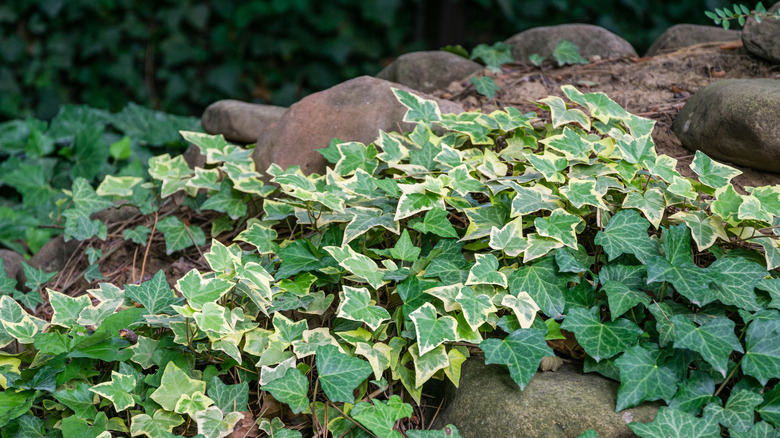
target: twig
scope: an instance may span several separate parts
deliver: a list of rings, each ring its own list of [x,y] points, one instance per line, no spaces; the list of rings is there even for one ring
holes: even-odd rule
[[[147,243],[147,246],[145,250],[143,259],[142,264],[141,272],[139,281],[143,281],[147,259],[151,245],[153,237],[155,232],[158,219],[158,211],[155,211],[155,218],[152,229],[150,233],[149,239]]]

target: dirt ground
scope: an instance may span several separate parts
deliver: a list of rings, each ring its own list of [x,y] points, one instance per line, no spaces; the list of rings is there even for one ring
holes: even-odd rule
[[[488,73],[501,88],[493,99],[479,95],[467,78],[433,94],[460,103],[468,110],[481,109],[486,112],[512,105],[523,111],[541,111],[531,102],[550,95],[564,96],[559,86],[570,84],[585,92],[603,92],[630,112],[657,121],[653,134],[657,151],[679,160],[678,171],[689,177],[695,176],[688,166],[693,159],[693,152],[685,148],[671,130],[673,120],[688,98],[699,89],[718,80],[736,78],[767,78],[780,79],[780,67],[750,56],[739,40],[729,43],[707,43],[689,47],[655,57],[597,60],[586,65],[577,65],[558,68],[548,61],[540,68],[529,63],[507,65],[500,74]],[[773,185],[780,184],[780,174],[758,171],[728,163],[744,172],[734,180],[735,187]]]

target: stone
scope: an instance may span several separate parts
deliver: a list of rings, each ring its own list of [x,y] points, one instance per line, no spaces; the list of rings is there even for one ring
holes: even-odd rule
[[[486,430],[493,437],[558,438],[574,438],[593,427],[601,438],[635,437],[627,425],[630,422],[648,422],[653,420],[659,404],[645,404],[614,413],[619,383],[596,374],[583,374],[571,364],[564,365],[556,372],[537,372],[523,391],[514,383],[505,367],[497,365],[485,365],[481,359],[471,358],[462,365],[460,385],[457,389],[450,385],[445,394],[447,405],[433,424],[433,429],[439,429],[448,424],[456,425],[463,437],[486,436]]]
[[[754,17],[748,18],[743,28],[742,35],[743,44],[747,51],[755,56],[769,61],[775,63],[780,63],[780,19],[776,19],[776,14],[775,18],[765,17],[760,24]],[[773,5],[767,12],[774,14],[780,9],[780,2]]]
[[[199,147],[195,145],[191,144],[183,154],[184,159],[190,169],[201,168],[205,168],[206,162],[206,156],[201,152]]]
[[[4,263],[6,277],[10,279],[17,279],[17,287],[23,285],[26,280],[22,265],[25,261],[24,257],[20,254],[14,251],[2,249],[0,249],[0,258]]]
[[[655,56],[663,52],[667,52],[686,47],[702,43],[728,41],[738,41],[741,37],[741,32],[738,30],[727,30],[720,27],[707,25],[683,24],[679,24],[669,28],[656,39],[647,51],[645,56]]]
[[[444,88],[452,82],[461,80],[473,73],[482,70],[483,66],[473,61],[446,51],[424,51],[404,54],[398,58],[376,75],[377,78],[405,85],[413,89],[427,93]]]
[[[46,272],[60,271],[64,268],[70,258],[76,250],[81,242],[75,239],[65,242],[62,235],[58,235],[52,239],[36,252],[29,261],[29,265],[37,269],[41,269]]]
[[[538,27],[532,28],[517,34],[505,40],[506,44],[512,45],[512,55],[516,61],[527,61],[530,55],[535,53],[548,59],[552,59],[552,54],[555,48],[561,40],[566,40],[574,43],[578,46],[580,54],[586,58],[599,57],[603,59],[609,58],[632,57],[638,56],[634,48],[624,39],[602,27],[588,24],[562,24],[564,25]]]
[[[201,118],[201,122],[205,131],[210,134],[221,134],[229,141],[245,144],[252,143],[271,125],[280,118],[287,108],[278,106],[246,103],[238,100],[221,100],[208,105]]]
[[[305,174],[315,173],[324,174],[327,162],[316,149],[326,148],[334,137],[346,141],[356,141],[368,144],[378,138],[379,130],[390,131],[412,131],[416,124],[401,122],[407,109],[397,101],[390,88],[401,89],[435,101],[439,104],[442,113],[459,113],[464,111],[460,105],[419,92],[403,85],[367,76],[361,76],[304,98],[290,107],[278,122],[258,139],[253,155],[257,170],[262,173],[273,163],[283,168],[293,165],[299,165]]]
[[[674,120],[672,129],[685,147],[692,150],[700,150],[712,158],[766,171],[780,173],[780,80],[766,79],[728,79],[715,82],[701,89],[689,98]]]

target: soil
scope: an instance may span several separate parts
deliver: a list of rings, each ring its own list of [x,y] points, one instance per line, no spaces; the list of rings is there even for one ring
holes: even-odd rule
[[[577,65],[558,68],[548,62],[540,68],[529,64],[515,64],[504,66],[503,71],[497,74],[485,70],[474,75],[490,75],[501,88],[493,99],[479,95],[467,78],[433,94],[459,103],[468,110],[480,109],[486,113],[508,106],[516,107],[522,111],[541,111],[532,102],[550,95],[564,96],[559,87],[567,84],[575,86],[583,92],[603,92],[630,112],[657,121],[653,136],[658,153],[678,159],[678,170],[685,176],[695,178],[689,167],[694,153],[683,146],[671,129],[673,120],[688,98],[699,89],[717,80],[735,78],[767,78],[780,79],[780,65],[774,65],[753,57],[742,47],[741,41],[700,44],[653,57],[597,60],[586,65]],[[744,193],[743,186],[780,185],[780,174],[763,172],[728,163],[744,172],[733,181],[736,188]]]

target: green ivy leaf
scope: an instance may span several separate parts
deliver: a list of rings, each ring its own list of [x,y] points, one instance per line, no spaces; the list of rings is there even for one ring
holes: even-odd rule
[[[763,266],[741,257],[726,257],[715,261],[708,269],[713,286],[710,290],[713,296],[724,304],[732,305],[745,310],[754,311],[762,310],[756,300],[754,289],[760,280],[766,276],[767,271]]]
[[[650,223],[639,215],[635,210],[621,210],[612,217],[604,230],[597,233],[594,243],[602,246],[609,256],[610,262],[622,254],[632,254],[645,264],[651,257],[659,255],[656,243],[651,240],[647,233]]]
[[[201,310],[206,303],[214,303],[229,291],[235,285],[229,281],[219,278],[213,278],[205,279],[197,269],[192,269],[177,281],[176,285],[176,289],[186,298],[189,305],[196,310]]]
[[[577,238],[576,229],[583,221],[580,217],[571,214],[562,209],[555,209],[548,218],[538,217],[534,220],[534,224],[539,235],[555,239],[563,244],[576,250],[577,248]]]
[[[97,414],[97,410],[93,401],[93,395],[90,391],[90,385],[83,381],[79,381],[70,388],[63,388],[53,393],[54,398],[72,410],[77,417],[86,420],[94,420]]]
[[[277,400],[288,405],[293,412],[297,414],[308,408],[309,404],[308,394],[309,382],[307,378],[296,368],[289,368],[282,378],[274,380],[267,384],[260,387],[261,390],[270,392],[273,397]]]
[[[150,397],[168,411],[174,411],[179,399],[185,394],[191,397],[196,392],[205,393],[206,389],[206,383],[200,380],[192,379],[180,368],[172,361],[166,365],[162,375],[160,387],[151,393]]]
[[[247,409],[249,387],[246,381],[236,384],[228,385],[223,383],[218,376],[214,376],[207,384],[207,395],[214,401],[215,405],[225,413],[246,411]],[[245,343],[247,341],[245,336]]]
[[[172,412],[161,410],[155,410],[153,417],[146,414],[139,414],[132,417],[131,422],[130,431],[132,436],[144,435],[148,438],[167,438],[173,436],[172,431],[177,426],[184,423],[184,419],[179,415]]]
[[[711,403],[704,408],[704,415],[712,420],[718,422],[731,430],[744,433],[750,430],[753,425],[755,412],[755,408],[762,403],[764,397],[749,390],[740,390],[732,393],[726,403],[725,409],[716,403]]]
[[[470,83],[474,85],[477,92],[482,95],[486,97],[491,99],[495,97],[496,93],[500,88],[492,78],[487,76],[480,77],[471,77],[469,80]]]
[[[399,239],[394,247],[390,249],[390,253],[393,258],[404,261],[413,262],[417,260],[422,249],[414,246],[407,230],[404,230]]]
[[[91,306],[91,301],[88,295],[83,295],[73,298],[50,289],[47,289],[49,300],[53,310],[53,314],[51,319],[51,323],[59,326],[70,328],[74,326],[82,310]]]
[[[406,431],[407,438],[461,438],[459,431],[454,425],[449,424],[438,430],[410,430]]]
[[[132,395],[135,389],[136,384],[136,380],[135,376],[111,371],[111,380],[103,383],[92,386],[89,390],[111,401],[116,411],[119,412],[134,406],[136,403]]]
[[[479,344],[480,349],[485,353],[485,364],[499,364],[506,365],[513,380],[523,390],[535,373],[543,357],[551,356],[555,353],[548,347],[544,337],[544,331],[537,329],[520,329],[515,331],[502,340],[490,338],[483,341]]]
[[[747,375],[755,377],[762,385],[766,385],[768,380],[780,375],[780,344],[776,341],[780,335],[780,320],[774,319],[770,320],[755,320],[750,323],[745,337],[746,343],[746,351],[741,363],[743,372]]]
[[[505,274],[498,272],[498,260],[493,254],[475,254],[476,260],[470,271],[465,284],[468,286],[480,284],[493,284],[505,288],[507,287],[507,279]]]
[[[243,414],[239,412],[230,412],[225,415],[219,408],[213,406],[196,412],[193,417],[196,421],[199,434],[207,438],[222,438],[233,434],[236,424],[243,418]]]
[[[277,233],[273,228],[264,226],[258,223],[254,223],[234,238],[234,240],[246,242],[254,246],[257,250],[259,254],[277,253],[280,250],[279,245],[274,242],[278,237]]]
[[[134,228],[126,228],[123,232],[123,236],[125,240],[130,240],[135,243],[139,245],[146,246],[148,238],[147,236],[152,230],[143,225],[139,225]]]
[[[43,285],[51,280],[58,273],[57,271],[51,272],[45,272],[41,269],[37,269],[31,266],[26,263],[22,263],[22,268],[26,278],[25,286],[33,291],[37,291]]]
[[[659,365],[651,352],[643,347],[636,345],[625,350],[622,356],[614,361],[620,371],[621,382],[618,391],[616,407],[615,411],[618,412],[624,409],[636,406],[644,402],[662,399],[668,402],[676,394],[678,378],[672,369],[664,365]]]
[[[544,313],[550,317],[555,317],[563,313],[565,303],[564,296],[567,280],[559,274],[553,257],[548,257],[531,264],[525,265],[515,271],[509,276],[508,289],[515,297],[521,292],[527,292]]]
[[[590,62],[581,56],[577,45],[567,40],[561,40],[556,46],[553,52],[553,56],[559,67],[570,64],[587,64]]]
[[[652,298],[644,292],[633,290],[619,281],[605,281],[602,290],[606,293],[610,310],[611,320],[614,321],[626,312],[639,304],[643,304],[646,307],[650,305]]]
[[[166,245],[166,254],[172,254],[173,252],[188,248],[194,245],[201,246],[205,245],[205,234],[201,228],[197,227],[190,227],[184,224],[181,220],[174,216],[169,216],[158,222],[157,229],[164,234]]]
[[[709,403],[714,402],[719,399],[713,395],[715,391],[715,385],[711,376],[701,371],[692,371],[688,379],[681,383],[678,391],[674,398],[669,405],[670,408],[686,412],[695,415],[699,415],[703,407]]]
[[[220,191],[208,197],[205,202],[201,205],[201,209],[210,210],[226,213],[231,219],[236,220],[246,215],[247,209],[247,204],[244,199],[244,194],[234,189],[230,181],[226,180],[221,183]],[[167,219],[173,216],[169,216]]]
[[[681,315],[676,315],[670,318],[676,332],[674,348],[686,348],[701,354],[702,358],[724,377],[726,376],[729,357],[732,351],[743,352],[742,347],[734,332],[735,322],[726,318],[719,318],[713,319],[698,327],[689,319]]]
[[[392,429],[394,424],[403,418],[409,418],[413,412],[412,406],[403,402],[399,396],[393,394],[387,402],[373,399],[372,403],[364,402],[360,402],[351,410],[351,416],[370,431],[380,437],[387,437],[400,438],[400,434]]]
[[[448,212],[442,208],[435,207],[424,214],[423,221],[412,224],[411,227],[412,228],[423,233],[431,233],[444,238],[457,238],[459,237],[455,229],[447,218]]]
[[[407,108],[407,111],[403,118],[403,122],[422,123],[430,125],[433,122],[442,120],[441,113],[439,108],[435,101],[424,99],[412,93],[395,88],[391,88],[396,97],[401,104]]]
[[[699,177],[699,181],[715,189],[719,189],[730,183],[731,179],[741,174],[742,172],[732,167],[716,162],[702,152],[697,150],[690,167]]]
[[[777,430],[768,423],[762,421],[753,425],[749,432],[741,433],[735,430],[730,430],[729,432],[731,437],[736,438],[777,438]]]
[[[452,316],[444,316],[437,319],[437,312],[434,306],[429,303],[425,303],[408,315],[414,324],[421,356],[445,342],[453,342],[457,339],[456,330],[457,321]]]
[[[332,345],[325,345],[317,348],[316,363],[319,381],[322,388],[329,400],[336,402],[354,403],[353,391],[359,385],[372,373],[372,368],[369,363],[358,358],[349,356],[339,351],[339,347]]]
[[[622,318],[609,322],[601,323],[597,307],[588,310],[578,307],[570,308],[561,328],[573,332],[578,342],[586,352],[590,356],[597,362],[610,358],[636,344],[638,337],[642,334],[642,330],[629,320]]]
[[[690,437],[709,438],[720,438],[720,428],[717,423],[707,418],[698,418],[688,413],[667,407],[662,406],[658,411],[653,421],[648,423],[641,423],[635,422],[628,425],[634,433],[643,438],[686,438]]]
[[[383,322],[390,319],[390,314],[382,307],[371,304],[371,296],[367,288],[355,288],[347,286],[343,286],[340,298],[340,303],[337,312],[338,317],[352,320],[362,322],[369,326],[372,331],[377,329]]]
[[[153,278],[138,285],[125,285],[125,296],[130,299],[140,304],[146,309],[149,314],[170,314],[172,311],[171,305],[177,302],[177,298],[169,286],[162,270],[159,270]]]

